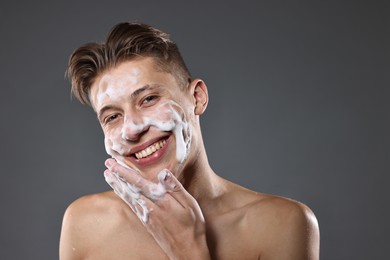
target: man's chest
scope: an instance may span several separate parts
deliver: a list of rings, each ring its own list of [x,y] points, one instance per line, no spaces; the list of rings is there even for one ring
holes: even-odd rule
[[[153,238],[147,231],[145,227],[136,222],[131,225],[117,225],[113,228],[105,229],[101,236],[94,239],[95,242],[89,246],[87,259],[110,259],[114,260],[127,259],[168,259],[165,254]],[[257,227],[252,227],[246,219],[238,216],[230,215],[206,220],[207,226],[207,242],[212,260],[213,259],[258,259],[259,251],[258,249],[261,242],[257,237],[253,235],[253,230]]]
[[[248,219],[237,216],[231,215],[217,218],[210,220],[208,224],[207,235],[209,248],[213,259],[259,259],[259,254],[263,238],[258,236],[255,231],[258,228],[252,225]]]
[[[117,260],[138,259],[162,259],[168,259],[162,250],[154,241],[140,237],[135,243],[134,239],[130,239],[126,236],[121,239],[115,236],[105,242],[107,243],[101,243],[90,250],[87,259],[92,259],[96,260],[103,259]],[[217,234],[215,233],[208,238],[208,243],[211,259],[221,259],[225,260],[232,259],[258,259],[258,254],[252,245],[254,241],[249,241],[238,233],[234,233],[233,230],[229,231],[225,231],[225,233],[222,232]]]

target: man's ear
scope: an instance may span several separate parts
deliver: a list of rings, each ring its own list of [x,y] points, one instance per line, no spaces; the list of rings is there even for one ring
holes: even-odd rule
[[[194,111],[195,115],[202,115],[206,109],[208,102],[208,92],[207,87],[203,81],[199,79],[197,79],[192,82],[192,88],[193,88],[192,92],[194,99],[195,103],[195,107]]]

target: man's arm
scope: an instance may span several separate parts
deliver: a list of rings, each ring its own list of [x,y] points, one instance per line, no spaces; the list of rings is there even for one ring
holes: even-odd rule
[[[82,259],[85,255],[83,250],[84,248],[84,243],[88,238],[85,233],[85,228],[81,222],[79,221],[83,221],[83,217],[80,216],[79,205],[83,203],[83,202],[79,200],[72,203],[67,209],[64,215],[62,226],[60,241],[60,252],[59,252],[61,260],[71,260]]]

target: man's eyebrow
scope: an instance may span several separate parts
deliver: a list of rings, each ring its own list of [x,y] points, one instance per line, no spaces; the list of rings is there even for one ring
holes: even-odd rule
[[[132,93],[130,98],[133,99],[134,99],[138,96],[143,92],[147,90],[155,89],[161,87],[158,85],[150,85],[148,84],[136,90]]]

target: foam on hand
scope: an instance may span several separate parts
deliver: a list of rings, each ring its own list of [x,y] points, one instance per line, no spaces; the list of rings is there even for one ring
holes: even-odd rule
[[[165,187],[162,183],[167,175],[167,170],[162,170],[158,175],[158,183],[154,183],[150,182],[145,186],[141,187],[137,187],[134,185],[129,183],[124,179],[116,173],[111,172],[107,173],[107,171],[104,176],[107,183],[112,187],[114,191],[133,211],[142,222],[145,223],[148,221],[149,214],[152,209],[149,209],[146,205],[145,201],[142,199],[141,194],[145,196],[154,201],[164,196],[167,191]]]

